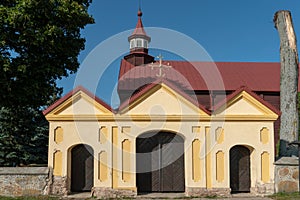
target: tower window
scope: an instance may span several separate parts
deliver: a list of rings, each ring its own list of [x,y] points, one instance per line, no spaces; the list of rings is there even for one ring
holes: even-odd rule
[[[130,48],[135,48],[135,40],[131,40],[130,44]]]
[[[136,41],[137,43],[136,47],[143,47],[143,44],[141,39],[137,39]]]
[[[148,48],[148,43],[145,39],[144,41],[144,47],[147,48]]]

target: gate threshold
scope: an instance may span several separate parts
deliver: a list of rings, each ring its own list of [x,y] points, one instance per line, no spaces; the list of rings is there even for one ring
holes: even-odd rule
[[[160,199],[165,198],[170,199],[181,198],[185,197],[185,193],[175,193],[169,192],[171,193],[164,192],[166,193],[141,193],[137,195],[137,199],[149,198],[152,199]]]

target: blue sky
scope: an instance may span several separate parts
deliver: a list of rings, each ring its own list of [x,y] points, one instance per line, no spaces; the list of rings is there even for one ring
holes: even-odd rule
[[[159,27],[174,30],[184,34],[196,41],[205,49],[214,61],[234,61],[257,62],[279,62],[279,37],[276,29],[274,28],[273,17],[276,11],[281,10],[290,10],[292,14],[295,31],[300,41],[300,0],[191,0],[185,1],[163,0],[141,0],[143,15],[143,22],[145,27]],[[96,23],[92,25],[88,25],[82,32],[82,36],[86,38],[86,49],[80,53],[79,60],[82,64],[95,47],[108,39],[120,33],[134,28],[137,21],[138,0],[94,0],[89,10],[90,14],[95,18]],[[97,89],[92,92],[109,104],[116,106],[118,102],[116,95],[112,95],[117,79],[120,60],[124,55],[114,55],[119,58],[113,60],[109,66],[102,66],[101,64],[95,67],[103,68],[103,73],[101,79],[96,83],[91,83],[97,85]],[[78,74],[74,74],[57,82],[64,88],[64,94],[76,86],[75,80]],[[124,43],[114,44],[114,48],[129,48],[125,37]],[[79,83],[89,90],[89,79]],[[172,55],[164,54],[165,60],[173,59]],[[114,53],[113,48],[108,48],[106,53]],[[98,61],[102,59],[105,55],[98,55]],[[155,54],[159,53],[154,51]]]

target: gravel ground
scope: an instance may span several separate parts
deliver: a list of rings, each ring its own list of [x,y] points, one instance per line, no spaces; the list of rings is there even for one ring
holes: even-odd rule
[[[263,197],[258,197],[247,193],[245,194],[236,194],[229,198],[184,198],[184,194],[176,193],[152,193],[150,194],[140,195],[137,197],[132,199],[142,200],[146,200],[161,199],[159,200],[168,199],[174,199],[201,200],[210,200],[214,199],[221,200],[271,200],[271,198]],[[73,200],[80,200],[89,199],[90,197],[90,193],[82,193],[78,194],[70,195],[66,198],[62,198],[64,199]],[[131,198],[127,198],[125,199],[129,199]]]

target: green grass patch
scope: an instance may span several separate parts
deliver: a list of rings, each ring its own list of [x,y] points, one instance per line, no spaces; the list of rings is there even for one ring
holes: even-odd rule
[[[0,200],[56,200],[60,199],[58,197],[42,196],[36,196],[32,197],[28,196],[27,198],[27,196],[21,197],[4,197],[0,196]]]
[[[271,198],[277,200],[298,200],[300,199],[300,195],[299,192],[296,192],[292,193],[277,193],[273,195],[269,196]]]

